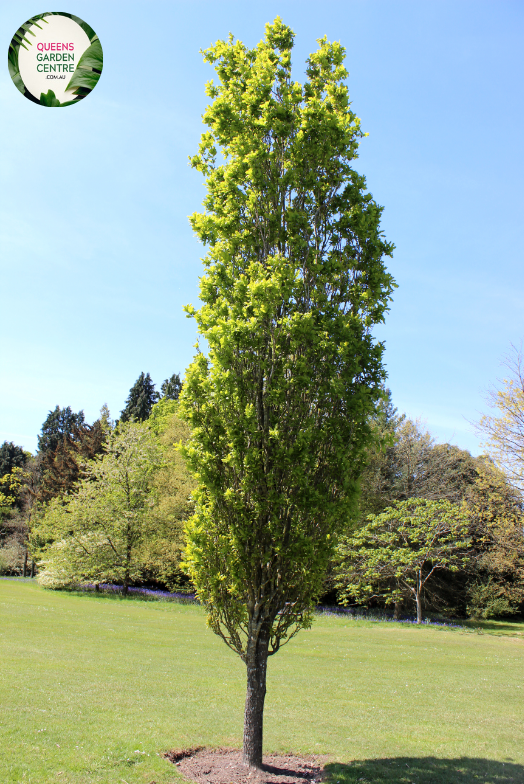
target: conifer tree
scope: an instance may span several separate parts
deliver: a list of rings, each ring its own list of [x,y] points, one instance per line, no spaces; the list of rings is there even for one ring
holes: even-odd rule
[[[75,414],[69,406],[62,409],[57,405],[53,411],[49,411],[48,415],[42,426],[41,434],[38,438],[38,449],[41,454],[56,449],[63,436],[67,436],[71,434],[76,426],[81,426],[85,420],[83,410]]]
[[[121,413],[120,421],[125,422],[132,420],[139,422],[147,420],[151,412],[153,406],[159,397],[149,373],[145,374],[142,372],[137,380],[130,390],[125,407]]]
[[[88,461],[92,460],[103,451],[106,433],[99,419],[92,425],[83,424],[73,427],[71,433],[64,434],[54,449],[46,451],[39,456],[41,479],[36,494],[36,500],[44,503],[55,497],[67,495],[73,488],[75,484],[83,475],[83,466]]]
[[[182,382],[178,373],[174,373],[169,379],[167,379],[163,382],[161,386],[161,397],[173,400],[178,400],[180,393],[182,389]]]

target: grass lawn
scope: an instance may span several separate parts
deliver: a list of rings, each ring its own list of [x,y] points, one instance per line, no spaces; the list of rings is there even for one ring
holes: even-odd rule
[[[0,784],[169,784],[180,780],[174,767],[159,755],[166,749],[198,745],[241,745],[245,681],[244,665],[207,627],[200,607],[113,597],[82,596],[45,591],[31,582],[0,580]],[[524,783],[524,626],[516,624],[485,624],[484,633],[351,620],[321,615],[311,630],[303,631],[270,661],[265,716],[265,751],[330,754],[333,760],[328,766],[331,784],[386,782],[397,784],[495,784]]]

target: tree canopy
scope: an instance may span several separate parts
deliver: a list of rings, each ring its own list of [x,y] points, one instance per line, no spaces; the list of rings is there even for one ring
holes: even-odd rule
[[[151,412],[153,406],[159,397],[149,373],[145,374],[142,372],[137,380],[130,390],[124,409],[122,410],[120,418],[123,423],[132,420],[139,422],[147,420]]]
[[[178,373],[175,373],[169,378],[164,381],[161,386],[161,397],[165,397],[172,400],[178,400],[180,393],[182,389],[182,382]]]
[[[123,424],[109,436],[102,456],[90,462],[83,478],[69,497],[53,499],[43,510],[31,533],[35,547],[40,546],[40,560],[43,570],[39,579],[44,586],[57,587],[89,580],[94,582],[121,581],[125,593],[132,581],[140,576],[140,549],[147,537],[154,497],[151,486],[151,472],[160,460],[159,450],[147,425],[132,422]]]
[[[85,420],[83,411],[73,412],[70,406],[61,409],[58,404],[53,411],[49,411],[48,415],[42,426],[41,433],[38,437],[38,451],[43,454],[56,449],[63,437],[71,435],[75,427],[83,425]]]
[[[188,370],[179,409],[193,431],[184,452],[197,479],[196,512],[187,527],[186,565],[207,610],[211,627],[244,660],[248,671],[244,732],[244,761],[259,768],[262,760],[262,726],[267,657],[310,621],[334,537],[355,502],[358,479],[370,433],[369,417],[380,394],[383,346],[372,338],[372,326],[383,320],[394,284],[383,263],[394,247],[384,240],[379,225],[382,210],[365,189],[365,179],[352,168],[362,131],[349,103],[343,47],[324,38],[309,59],[303,86],[290,77],[294,33],[278,18],[266,28],[265,38],[252,50],[230,37],[205,50],[204,59],[215,66],[219,82],[206,85],[212,102],[203,116],[208,129],[191,164],[206,177],[205,212],[191,215],[191,226],[208,249],[201,285],[201,309],[187,308],[209,345],[209,356],[199,353]]]
[[[339,546],[339,554],[342,562],[339,568],[339,582],[342,602],[359,601],[375,596],[384,596],[387,602],[398,602],[411,597],[415,603],[418,623],[422,623],[422,596],[431,578],[438,569],[456,570],[467,562],[469,546],[467,514],[459,506],[445,500],[411,499],[397,502],[379,515],[370,515],[364,526],[343,540]]]
[[[521,352],[513,346],[513,353],[507,357],[504,364],[509,372],[500,384],[500,388],[491,388],[488,397],[488,402],[497,413],[483,416],[477,424],[477,431],[487,438],[486,446],[497,463],[505,472],[515,486],[524,492],[524,359]]]

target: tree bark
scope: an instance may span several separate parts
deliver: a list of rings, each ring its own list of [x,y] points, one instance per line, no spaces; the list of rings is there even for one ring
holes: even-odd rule
[[[247,656],[247,686],[244,721],[243,750],[243,761],[245,765],[258,770],[262,770],[263,720],[263,715],[266,686],[267,663],[269,639],[266,630],[261,630],[256,641],[248,645]]]
[[[399,620],[400,616],[400,602],[394,602],[394,608],[393,619],[395,620]]]
[[[421,624],[422,622],[422,610],[421,593],[422,592],[418,591],[416,596],[417,616],[417,624]]]
[[[23,570],[23,576],[24,578],[27,576],[27,572],[28,554],[27,549],[26,549],[24,557]]]

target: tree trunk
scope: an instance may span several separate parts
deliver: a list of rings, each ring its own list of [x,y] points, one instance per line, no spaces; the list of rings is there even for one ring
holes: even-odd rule
[[[245,765],[258,770],[262,770],[263,721],[264,699],[265,701],[268,649],[269,641],[267,631],[261,630],[256,641],[250,646],[248,642],[247,659],[247,687],[245,707],[243,745],[243,761]]]
[[[422,622],[422,608],[421,593],[422,592],[418,591],[416,596],[417,614],[417,624],[421,624]]]
[[[27,570],[28,554],[27,549],[26,549],[24,557],[23,570],[23,577],[25,578],[27,575]]]
[[[400,616],[400,602],[394,602],[394,608],[393,619],[395,620],[399,620]]]
[[[35,565],[34,560],[31,560],[31,575],[30,573],[31,578],[34,578],[35,574]]]

